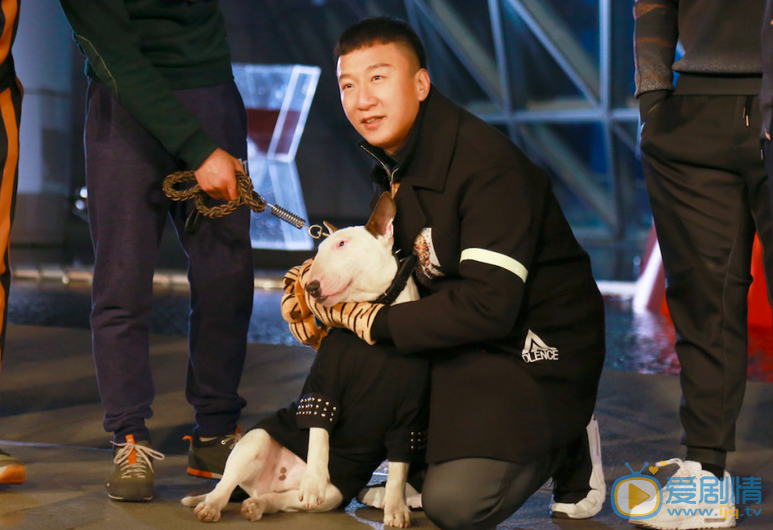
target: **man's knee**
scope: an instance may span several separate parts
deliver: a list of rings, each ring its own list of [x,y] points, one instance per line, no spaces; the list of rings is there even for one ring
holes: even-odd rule
[[[494,528],[497,523],[489,521],[495,508],[489,500],[477,497],[474,492],[464,488],[460,488],[458,484],[429,484],[425,482],[422,494],[422,502],[425,515],[437,526],[443,530],[484,530]]]

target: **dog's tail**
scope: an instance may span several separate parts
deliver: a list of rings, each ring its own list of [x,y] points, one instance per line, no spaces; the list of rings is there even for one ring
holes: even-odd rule
[[[187,496],[181,499],[181,503],[185,506],[190,507],[195,507],[201,502],[205,500],[208,494],[203,494],[196,496]]]

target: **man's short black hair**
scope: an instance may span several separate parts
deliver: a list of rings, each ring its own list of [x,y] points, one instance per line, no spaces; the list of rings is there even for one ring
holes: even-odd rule
[[[363,19],[344,30],[339,39],[334,52],[335,60],[351,52],[377,43],[384,44],[395,43],[404,47],[413,52],[418,60],[419,68],[426,68],[426,55],[424,47],[419,37],[410,25],[406,22],[396,18],[383,16]]]

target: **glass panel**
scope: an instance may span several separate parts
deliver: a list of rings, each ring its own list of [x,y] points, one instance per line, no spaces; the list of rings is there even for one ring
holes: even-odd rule
[[[611,102],[614,107],[633,107],[638,108],[634,95],[635,91],[633,49],[634,20],[632,14],[633,2],[613,2],[611,4],[612,13],[611,30],[612,47],[610,51],[612,60],[612,87]]]
[[[433,85],[437,86],[442,92],[458,104],[465,106],[482,101],[489,103],[491,100],[482,86],[483,81],[476,78],[465,66],[454,51],[448,45],[442,36],[433,29],[433,25],[425,20],[421,20],[422,39],[425,46],[428,58],[428,64],[430,75]]]
[[[457,18],[459,23],[469,32],[469,36],[473,37],[478,45],[484,48],[487,53],[493,58],[495,55],[488,3],[486,0],[471,1],[469,0],[428,0],[427,4],[433,8],[438,9],[445,5],[447,10]],[[467,36],[461,35],[460,39]]]
[[[589,103],[576,84],[547,50],[545,40],[549,42],[555,37],[543,32],[544,26],[535,28],[527,24],[509,3],[505,5],[503,21],[505,46],[507,51],[508,69],[511,76],[510,82],[513,101],[516,108],[540,108],[547,103],[552,104],[560,100],[562,106],[569,105],[573,107],[582,106],[587,107]],[[543,33],[537,35],[535,31]]]
[[[248,117],[248,162],[252,181],[257,192],[269,202],[306,219],[306,212],[294,159],[320,74],[320,67],[296,65],[277,65],[233,64],[234,77],[244,101]],[[250,232],[253,248],[296,250],[307,250],[313,248],[313,243],[307,232],[282,221],[270,214],[268,209],[259,214],[253,213]]]
[[[599,57],[599,0],[538,0],[556,19],[575,36],[590,56]],[[531,0],[527,4],[537,1]],[[620,2],[620,0],[613,0],[613,2]],[[631,7],[629,13],[633,12]]]

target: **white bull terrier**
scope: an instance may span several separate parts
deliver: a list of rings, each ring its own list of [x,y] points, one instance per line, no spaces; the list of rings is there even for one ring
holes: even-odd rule
[[[373,301],[386,292],[398,272],[398,262],[392,251],[394,239],[392,222],[396,211],[393,200],[388,193],[384,193],[379,200],[366,226],[356,226],[338,230],[326,223],[331,233],[319,247],[309,273],[309,279],[305,289],[323,306],[330,307],[344,301]],[[393,303],[398,303],[419,299],[418,290],[411,276]]]
[[[222,478],[213,491],[205,495],[184,497],[181,502],[194,509],[195,516],[202,522],[217,522],[235,487],[239,486],[251,496],[242,503],[241,514],[250,521],[258,521],[263,515],[279,512],[324,512],[337,508],[344,498],[341,493],[329,480],[328,466],[330,445],[328,430],[312,427],[309,434],[308,454],[305,461],[275,440],[263,429],[252,429],[237,443],[229,457]],[[307,290],[323,305],[328,307],[344,301],[371,301],[383,294],[390,286],[398,270],[398,263],[392,252],[395,203],[386,192],[380,199],[367,225],[337,230],[328,224],[331,234],[320,245],[309,274]],[[409,463],[389,461],[387,482],[383,499],[384,525],[407,529],[412,521],[405,495]],[[418,299],[418,291],[411,276],[394,303]]]

